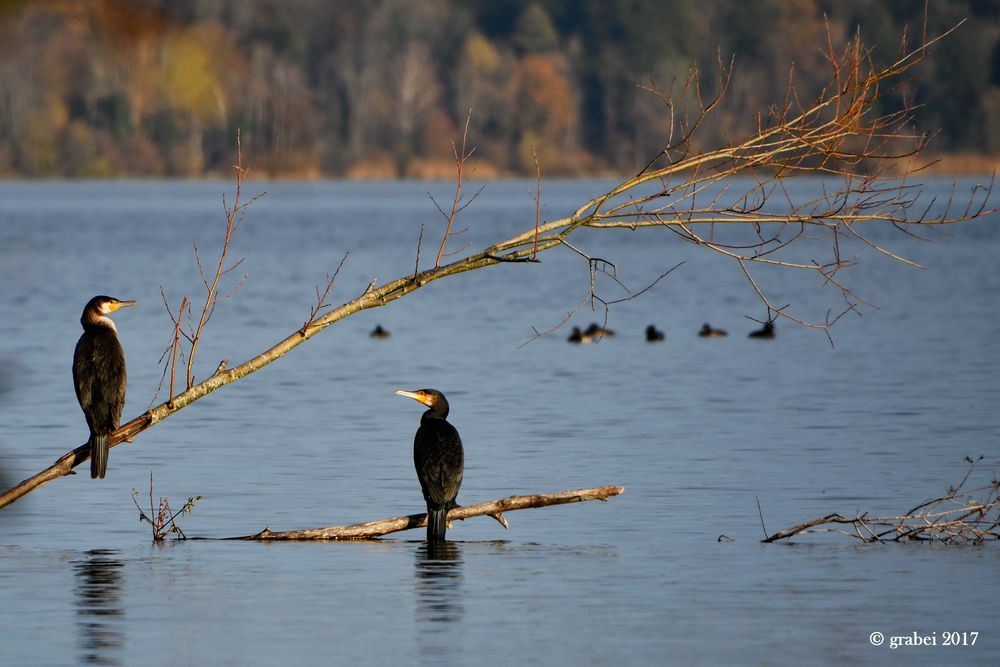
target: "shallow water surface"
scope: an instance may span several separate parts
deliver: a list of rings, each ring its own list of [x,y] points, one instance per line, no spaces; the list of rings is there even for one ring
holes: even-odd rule
[[[846,316],[833,330],[835,348],[819,333],[781,321],[774,342],[747,339],[763,310],[735,267],[664,232],[604,232],[581,236],[579,247],[616,263],[619,280],[636,292],[679,261],[684,264],[640,297],[613,306],[607,324],[619,334],[593,345],[568,345],[568,327],[604,319],[587,305],[551,336],[520,344],[559,323],[588,293],[588,265],[571,251],[551,250],[539,264],[505,265],[440,281],[384,308],[352,316],[251,377],[220,390],[111,452],[108,479],[92,482],[86,472],[59,479],[0,513],[0,663],[17,665],[108,664],[753,664],[996,664],[1000,550],[996,546],[860,545],[840,536],[807,536],[790,544],[762,545],[758,498],[769,532],[831,512],[896,514],[945,491],[967,472],[964,456],[984,456],[975,480],[986,484],[1000,460],[998,227],[996,219],[933,232],[933,243],[875,230],[875,237],[928,268],[918,271],[850,244],[861,261],[845,275],[877,308]],[[140,414],[154,399],[172,330],[159,290],[176,306],[183,294],[203,299],[191,242],[205,258],[217,251],[223,227],[220,182],[0,182],[0,474],[8,484],[32,475],[87,438],[69,375],[81,308],[93,294],[105,293],[142,302],[115,315],[130,370],[126,419]],[[448,183],[250,183],[268,194],[252,206],[230,252],[245,259],[228,281],[243,286],[219,305],[197,354],[195,376],[209,375],[222,358],[239,364],[302,326],[320,285],[349,250],[331,301],[340,304],[366,288],[412,272],[422,231],[421,266],[432,263],[443,224],[426,195],[448,198]],[[467,450],[461,502],[613,484],[626,492],[608,501],[509,513],[510,531],[485,518],[456,523],[445,546],[430,549],[417,531],[366,543],[264,544],[214,539],[257,532],[350,523],[422,510],[410,452],[421,406],[393,395],[395,388],[443,390]],[[533,225],[532,183],[492,182],[466,213],[453,247],[481,248]],[[156,491],[178,509],[189,495],[204,498],[180,524],[193,540],[153,546],[129,494],[147,504],[151,471]],[[763,273],[774,300],[820,313],[836,305],[835,294],[801,275]],[[559,181],[545,184],[545,218],[565,215],[608,184]],[[975,647],[872,647],[869,634],[884,636],[979,631]],[[694,334],[705,320],[730,331],[727,338],[700,339]],[[651,322],[667,333],[666,343],[645,344],[642,330]],[[626,295],[613,281],[600,281],[606,299]],[[366,335],[379,322],[394,334],[385,341]],[[805,181],[804,196],[822,186]]]

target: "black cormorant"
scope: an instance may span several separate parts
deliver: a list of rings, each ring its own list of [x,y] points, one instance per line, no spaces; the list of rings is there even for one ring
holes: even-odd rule
[[[647,326],[645,333],[645,337],[647,342],[656,342],[665,340],[665,333],[657,329],[654,325],[651,324]]]
[[[462,442],[457,430],[446,420],[449,412],[448,402],[442,393],[434,389],[422,389],[415,391],[396,390],[395,394],[412,398],[430,408],[421,416],[421,423],[414,440],[414,463],[427,508],[427,541],[445,540],[448,510],[457,506],[456,500],[463,477],[464,457]]]
[[[381,324],[377,324],[375,328],[369,334],[371,338],[378,338],[380,339],[389,338],[391,334],[388,330],[384,329]]]
[[[104,478],[106,474],[109,448],[108,437],[111,432],[118,428],[125,399],[127,381],[124,352],[116,336],[116,325],[107,315],[123,307],[137,305],[137,301],[124,301],[108,296],[95,296],[84,308],[81,321],[84,331],[75,348],[73,364],[73,376],[77,398],[84,413],[90,430],[91,478]]]
[[[727,336],[727,332],[725,330],[717,329],[712,328],[709,323],[704,323],[698,333],[698,336],[703,337],[716,337]]]

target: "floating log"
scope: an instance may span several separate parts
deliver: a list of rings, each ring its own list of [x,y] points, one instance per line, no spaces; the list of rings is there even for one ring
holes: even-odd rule
[[[427,513],[421,513],[372,521],[358,524],[289,531],[272,531],[267,528],[256,534],[230,539],[265,541],[286,541],[359,540],[372,539],[392,533],[426,526]],[[448,521],[463,520],[478,516],[491,516],[507,528],[502,512],[595,500],[604,501],[625,491],[621,486],[605,486],[601,487],[544,494],[514,496],[455,508],[449,511],[447,517]]]

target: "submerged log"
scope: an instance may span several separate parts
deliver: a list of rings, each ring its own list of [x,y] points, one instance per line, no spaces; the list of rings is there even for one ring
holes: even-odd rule
[[[392,533],[426,526],[427,517],[425,513],[376,520],[359,524],[290,531],[272,531],[267,528],[257,534],[232,538],[242,540],[273,541],[312,540],[359,540],[372,539]],[[448,521],[461,520],[478,516],[492,516],[507,528],[502,512],[595,500],[604,501],[625,491],[619,485],[544,494],[514,496],[456,508],[449,511],[447,517]]]

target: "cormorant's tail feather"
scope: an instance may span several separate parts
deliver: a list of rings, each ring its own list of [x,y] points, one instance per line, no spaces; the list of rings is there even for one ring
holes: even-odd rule
[[[447,522],[446,518],[448,510],[447,508],[437,509],[432,509],[428,508],[427,541],[445,541]]]
[[[91,434],[90,445],[91,467],[91,479],[102,479],[106,476],[109,452],[108,434]]]

